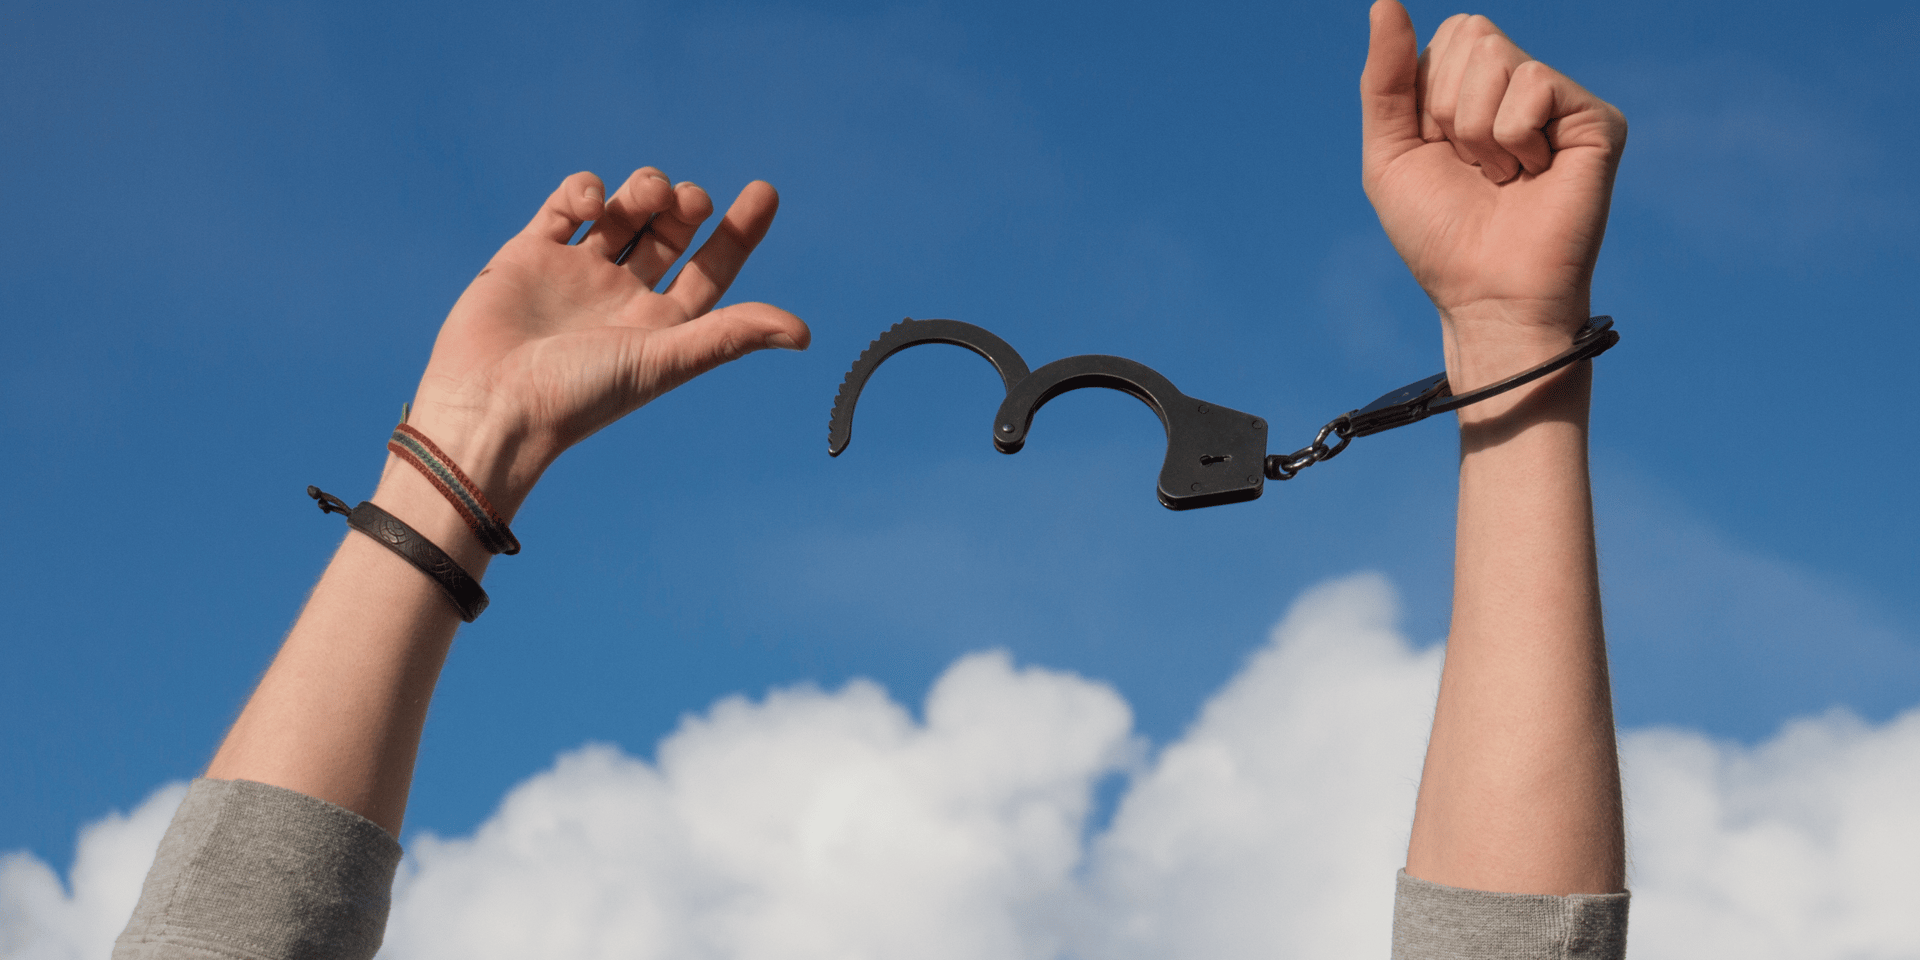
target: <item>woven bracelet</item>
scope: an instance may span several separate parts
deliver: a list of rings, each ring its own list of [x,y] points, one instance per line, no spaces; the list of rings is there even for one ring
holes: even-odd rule
[[[380,507],[365,501],[350,509],[338,498],[310,485],[307,489],[308,495],[317,501],[323,513],[339,513],[345,516],[350,527],[388,548],[432,579],[455,605],[463,622],[473,622],[486,608],[490,599],[478,583],[438,546]]]
[[[505,522],[492,507],[478,486],[436,445],[418,430],[402,421],[395,429],[387,444],[388,449],[421,472],[449,501],[474,533],[479,542],[491,553],[512,555],[520,552],[521,546]]]

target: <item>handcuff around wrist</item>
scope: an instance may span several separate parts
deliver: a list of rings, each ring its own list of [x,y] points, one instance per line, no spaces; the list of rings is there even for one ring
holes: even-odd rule
[[[1164,376],[1136,361],[1109,355],[1082,355],[1062,359],[1030,371],[1022,356],[1003,339],[979,326],[949,319],[902,320],[873,341],[854,362],[836,396],[829,424],[829,455],[837,457],[850,444],[852,419],[861,391],[880,363],[901,350],[921,344],[942,343],[965,347],[993,364],[1007,391],[994,421],[992,440],[999,452],[1012,455],[1023,448],[1034,414],[1050,399],[1072,390],[1093,387],[1117,389],[1139,398],[1160,417],[1167,434],[1167,452],[1157,487],[1158,500],[1169,509],[1182,510],[1253,500],[1264,492],[1264,480],[1289,480],[1307,467],[1336,457],[1355,438],[1393,429],[1494,397],[1605,351],[1620,341],[1610,316],[1593,316],[1582,326],[1569,350],[1533,368],[1456,396],[1444,372],[1410,384],[1326,422],[1310,444],[1287,454],[1266,454],[1268,423],[1262,418],[1184,395]]]

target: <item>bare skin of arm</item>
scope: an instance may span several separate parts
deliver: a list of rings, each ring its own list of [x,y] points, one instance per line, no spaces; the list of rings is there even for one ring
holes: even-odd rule
[[[665,289],[655,290],[714,208],[708,194],[690,183],[672,185],[658,170],[643,167],[609,198],[599,178],[583,173],[566,178],[527,227],[503,247],[459,299],[439,333],[408,421],[436,442],[479,485],[502,516],[510,521],[544,471],[564,450],[680,383],[724,362],[765,347],[804,349],[810,332],[794,315],[764,303],[714,307],[771,224],[779,201],[771,186],[757,182],[743,190],[714,233]],[[354,810],[397,836],[402,825],[417,748],[434,688],[460,619],[433,581],[369,538],[350,532],[328,567],[291,632],[206,771],[208,778],[252,780],[305,793]],[[479,579],[491,558],[447,501],[414,469],[390,456],[372,501],[415,528]],[[649,227],[625,265],[614,265],[615,254],[643,227]],[[597,222],[578,246],[567,241],[587,219]]]
[[[1591,366],[1583,363],[1491,401],[1461,409],[1460,483],[1454,601],[1447,654],[1408,852],[1408,874],[1451,886],[1516,893],[1609,893],[1624,890],[1624,835],[1609,681],[1599,598],[1587,458]],[[1392,242],[1439,310],[1450,381],[1458,392],[1489,383],[1564,351],[1589,313],[1589,292],[1627,125],[1620,112],[1525,53],[1484,17],[1455,16],[1444,23],[1422,54],[1406,11],[1395,0],[1380,0],[1371,11],[1372,38],[1363,78],[1364,185]]]

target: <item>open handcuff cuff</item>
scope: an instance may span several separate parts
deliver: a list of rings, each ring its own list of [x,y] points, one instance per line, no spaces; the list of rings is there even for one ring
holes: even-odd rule
[[[1184,395],[1164,376],[1137,361],[1109,355],[1083,355],[1057,360],[1031,372],[1023,358],[1005,340],[978,326],[950,319],[902,320],[873,341],[854,362],[835,399],[829,429],[829,455],[838,457],[850,443],[852,420],[861,391],[880,363],[901,350],[921,344],[942,343],[965,347],[993,364],[1007,391],[994,421],[992,440],[999,452],[1012,454],[1022,450],[1035,413],[1052,398],[1072,390],[1093,387],[1117,389],[1139,398],[1159,416],[1167,435],[1167,451],[1156,489],[1159,501],[1169,509],[1183,510],[1258,499],[1267,480],[1288,480],[1310,465],[1337,457],[1353,438],[1379,433],[1496,396],[1611,348],[1620,339],[1609,316],[1591,317],[1565,352],[1524,372],[1456,396],[1443,372],[1393,391],[1324,424],[1310,444],[1287,454],[1266,454],[1268,426],[1266,419]]]

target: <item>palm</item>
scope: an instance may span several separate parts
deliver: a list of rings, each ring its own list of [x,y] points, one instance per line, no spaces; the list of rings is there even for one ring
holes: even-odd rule
[[[704,192],[690,185],[670,189],[648,169],[641,172],[602,207],[579,199],[580,184],[598,187],[588,174],[570,178],[529,227],[506,244],[464,293],[444,324],[422,383],[418,403],[436,405],[435,414],[463,419],[501,418],[554,454],[707,369],[765,345],[803,346],[808,332],[796,317],[763,303],[712,309],[771,222],[778,198],[765,184],[749,185],[705,244],[664,292],[655,290],[712,208]],[[627,263],[615,264],[613,252],[643,228],[645,232]],[[578,246],[565,242],[582,219],[601,217]]]
[[[502,250],[467,290],[450,315],[426,377],[443,378],[449,383],[483,383],[491,394],[516,398],[533,427],[551,431],[562,443],[571,444],[683,381],[690,373],[671,381],[662,378],[648,346],[656,333],[693,319],[679,302],[651,290],[625,270],[578,247],[522,246],[518,238]]]
[[[1611,176],[1611,160],[1598,146],[1564,147],[1554,154],[1553,167],[1537,175],[1525,173],[1512,182],[1495,186],[1474,166],[1460,160],[1447,142],[1422,142],[1386,162],[1376,175],[1372,193],[1386,232],[1419,281],[1443,312],[1479,303],[1559,301],[1584,292],[1601,242]]]

